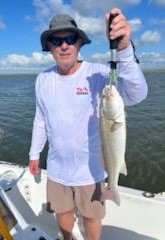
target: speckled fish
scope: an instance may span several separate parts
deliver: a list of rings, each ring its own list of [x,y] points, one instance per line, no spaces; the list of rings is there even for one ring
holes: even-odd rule
[[[103,194],[103,199],[109,199],[113,201],[118,205],[120,205],[120,197],[118,187],[118,182],[120,173],[127,175],[125,160],[126,138],[126,130],[125,115],[124,104],[122,99],[119,93],[114,85],[106,85],[103,90],[102,93],[100,111],[100,129],[101,139],[102,155],[105,168],[108,175],[108,183],[106,188]]]

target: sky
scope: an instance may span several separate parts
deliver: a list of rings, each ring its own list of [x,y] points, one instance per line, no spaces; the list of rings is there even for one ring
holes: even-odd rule
[[[132,28],[132,33],[131,37],[136,47],[136,53],[140,61],[141,66],[146,69],[161,68],[165,68],[165,0],[91,0],[9,0],[0,0],[0,73],[8,72],[36,72],[53,66],[54,62],[50,53],[42,52],[40,41],[40,36],[42,32],[48,29],[49,23],[53,16],[60,13],[66,13],[74,17],[79,27],[84,30],[92,41],[90,45],[83,46],[80,53],[81,58],[89,61],[96,62],[106,63],[110,58],[109,44],[106,38],[105,29],[105,13],[111,11],[112,8],[117,7],[121,9]]]

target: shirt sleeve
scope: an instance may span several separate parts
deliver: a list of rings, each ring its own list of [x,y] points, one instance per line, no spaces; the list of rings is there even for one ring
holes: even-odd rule
[[[33,122],[32,135],[31,145],[29,155],[29,159],[32,160],[37,160],[40,158],[40,154],[42,151],[45,145],[47,140],[45,124],[43,111],[42,104],[40,100],[40,93],[39,88],[40,90],[39,81],[39,76],[36,81],[35,91],[36,93],[36,106],[35,117]]]
[[[133,49],[131,43],[126,49],[122,50],[117,53],[117,57],[118,65],[117,64],[118,78],[117,87],[123,99],[125,105],[128,106],[134,105],[140,102],[146,98],[148,90],[146,81],[143,73],[141,69],[139,64],[135,61]]]

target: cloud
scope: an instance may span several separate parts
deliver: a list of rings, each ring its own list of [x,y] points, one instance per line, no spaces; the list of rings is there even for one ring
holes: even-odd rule
[[[105,26],[104,13],[110,10],[113,6],[118,6],[123,9],[128,6],[135,6],[141,3],[143,0],[113,0],[109,1],[105,0],[98,1],[94,0],[74,0],[70,1],[58,0],[33,0],[33,4],[36,10],[37,28],[38,31],[41,32],[48,28],[49,23],[51,18],[56,14],[61,13],[66,13],[74,17],[80,28],[95,39],[99,44],[100,38],[106,38],[105,33]],[[18,69],[22,70],[37,70],[45,69],[54,64],[51,54],[45,54],[37,52],[33,52],[30,56],[14,54],[12,54],[0,59],[0,70],[5,70],[9,69],[14,70]],[[161,36],[158,31],[154,31],[148,30],[141,35],[140,40],[140,44],[150,44],[157,43],[161,40]],[[109,51],[104,53],[96,53],[90,56],[87,60],[94,62],[99,62],[106,63],[110,58]],[[143,53],[141,56],[141,60],[144,64],[148,64],[152,61],[154,56],[162,60],[160,62],[165,64],[164,55],[158,55]],[[140,18],[135,18],[128,21],[132,27],[133,32],[138,31],[142,26],[142,22]],[[165,5],[165,0],[153,0],[152,2],[163,5]],[[0,20],[0,30],[6,27],[4,23]],[[35,19],[26,14],[25,19],[30,20]],[[162,19],[160,24],[164,24],[164,20]],[[159,22],[155,20],[155,26]]]
[[[154,0],[152,1],[161,6],[165,6],[165,0],[155,0],[154,2]]]
[[[156,26],[161,27],[159,26],[163,26],[164,28],[165,22],[165,18],[163,19],[155,18],[151,18],[149,21],[150,24]]]
[[[24,17],[26,21],[32,21],[34,19],[29,15],[25,15],[25,17]]]
[[[36,10],[36,16],[38,23],[38,25],[37,30],[41,32],[48,28],[48,25],[50,21],[50,18],[54,16],[55,14],[64,13],[71,15],[76,21],[79,27],[83,30],[92,35],[105,33],[105,23],[104,14],[108,11],[109,11],[114,7],[120,7],[140,4],[141,0],[114,0],[110,1],[104,0],[100,1],[90,0],[83,1],[85,0],[72,0],[72,3],[70,4],[65,3],[64,0],[33,0],[33,5],[35,6]],[[134,22],[134,28],[137,28],[140,23],[140,19],[138,24],[138,21],[136,27]]]
[[[39,24],[37,28],[39,31],[43,31],[43,30],[47,29],[48,23],[49,25],[50,18],[54,16],[55,14],[62,13],[66,12],[67,13],[71,12],[70,13],[72,16],[72,10],[71,5],[67,4],[66,4],[61,0],[46,0],[48,1],[42,0],[33,0],[33,5],[35,6],[36,10],[36,18]]]
[[[87,1],[81,0],[74,0],[72,1],[73,5],[73,8],[80,12],[81,14],[86,15],[94,14],[98,14],[98,11],[102,13],[105,13],[109,11],[113,8],[115,7],[119,7],[121,8],[125,6],[136,5],[140,3],[142,1],[140,0],[113,0],[109,1],[105,0],[98,1],[94,0],[85,0]]]
[[[99,34],[104,32],[105,34],[105,22],[104,24],[103,19],[96,18],[90,17],[86,18],[78,15],[75,18],[75,19],[79,27],[83,30],[88,34],[94,35],[95,34]]]
[[[158,31],[154,31],[148,30],[146,31],[141,35],[140,39],[140,43],[144,44],[147,43],[151,43],[151,44],[160,42],[161,38],[161,36]]]
[[[38,52],[33,52],[30,56],[15,54],[8,55],[8,56],[4,58],[0,58],[0,71],[1,73],[6,72],[4,73],[15,72],[29,72],[27,73],[33,72],[37,73],[38,72],[46,69],[53,66],[54,65],[54,61],[51,54],[45,54]],[[165,54],[161,53],[151,52],[144,52],[138,55],[139,60],[140,58],[141,65],[145,68],[156,68],[160,67],[164,68],[165,64]],[[86,60],[92,62],[99,62],[105,64],[110,60],[110,52],[108,51],[104,53],[96,53],[90,56],[90,58]],[[83,58],[80,54],[79,58],[83,60]]]
[[[36,9],[36,17],[38,21],[38,25],[37,29],[41,32],[48,28],[48,25],[50,21],[50,18],[54,16],[55,14],[64,13],[71,15],[76,21],[79,27],[83,30],[87,32],[87,34],[96,34],[101,33],[106,30],[104,28],[103,30],[104,22],[104,18],[101,19],[93,17],[92,17],[90,13],[90,17],[84,17],[79,11],[74,9],[73,6],[72,6],[68,4],[64,4],[64,1],[60,0],[49,0],[45,2],[44,0],[34,0],[33,3],[35,5]]]
[[[6,26],[0,19],[0,30],[3,30],[7,27]]]
[[[165,63],[165,53],[147,52],[142,52],[142,53],[138,55],[138,59],[140,60],[140,64],[143,69],[155,69],[160,68],[164,69]],[[110,54],[109,51],[105,53],[97,53],[92,55],[90,59],[91,62],[99,62],[104,64],[108,62],[110,58]]]
[[[91,56],[89,60],[89,61],[93,62],[104,63],[104,64],[108,62],[110,59],[110,52],[108,51],[104,53],[96,53]]]
[[[130,25],[132,28],[133,32],[138,31],[141,27],[142,25],[142,21],[138,18],[133,19],[128,21]]]
[[[165,64],[165,54],[158,53],[154,52],[142,52],[140,55],[140,59],[144,62],[151,62],[152,59],[152,63],[162,63],[164,62]]]
[[[53,64],[53,59],[51,54],[45,54],[37,52],[35,52],[30,56],[15,54],[11,54],[5,57],[0,59],[0,70],[3,71],[9,71],[7,70],[13,71],[17,71],[15,70],[22,71],[28,71],[26,70],[32,71],[36,71],[47,68]]]
[[[153,69],[160,68],[164,69],[165,63],[165,53],[163,54],[164,53],[148,52],[142,52],[139,57],[139,59],[143,68],[148,69]]]

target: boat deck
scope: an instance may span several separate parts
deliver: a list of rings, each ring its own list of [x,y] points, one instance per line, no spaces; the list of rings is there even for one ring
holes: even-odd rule
[[[5,194],[9,199],[12,211],[15,213],[18,224],[11,230],[14,240],[25,240],[29,239],[48,240],[60,239],[60,234],[54,215],[47,211],[46,196],[46,171],[42,170],[40,178],[34,178],[29,172],[27,168],[14,165],[5,164],[0,163],[0,181],[1,185],[4,189],[6,188]],[[105,202],[107,211],[106,216],[103,220],[103,229],[101,239],[104,240],[121,240],[164,240],[164,234],[165,198],[163,194],[156,194],[149,197],[145,197],[143,192],[138,190],[128,188],[120,186],[121,206],[119,207],[110,201]],[[73,233],[76,240],[85,240],[82,221],[82,217],[77,214],[75,216],[75,224]]]

